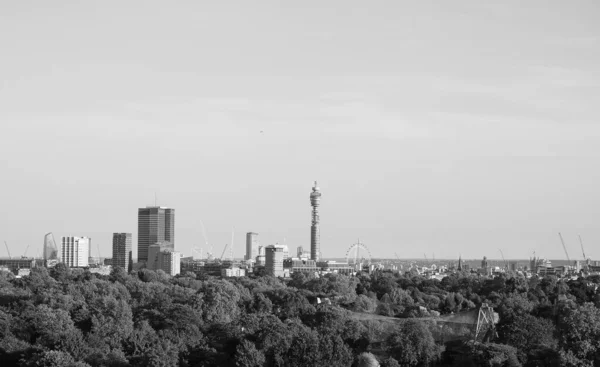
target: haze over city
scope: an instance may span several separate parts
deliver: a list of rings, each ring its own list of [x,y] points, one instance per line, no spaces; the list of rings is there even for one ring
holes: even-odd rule
[[[131,232],[137,242],[137,208],[156,203],[176,209],[176,247],[188,255],[194,245],[203,246],[201,220],[217,254],[230,239],[232,226],[236,227],[235,257],[244,255],[244,232],[259,232],[261,245],[286,242],[292,250],[310,242],[310,189],[315,179],[321,188],[321,250],[324,258],[341,257],[357,238],[368,245],[374,257],[421,258],[424,252],[437,258],[499,258],[499,247],[507,258],[527,258],[533,253],[555,260],[565,256],[556,232],[563,233],[572,258],[581,258],[576,235],[581,234],[590,257],[598,259],[600,163],[600,75],[599,6],[595,1],[483,4],[479,1],[455,1],[450,4],[387,2],[366,3],[349,1],[307,2],[282,7],[242,2],[210,4],[183,1],[165,8],[162,2],[38,3],[16,3],[0,5],[0,116],[1,236],[18,256],[29,244],[32,257],[41,250],[44,234],[51,231],[57,236],[89,236],[105,257],[110,256],[112,232]]]

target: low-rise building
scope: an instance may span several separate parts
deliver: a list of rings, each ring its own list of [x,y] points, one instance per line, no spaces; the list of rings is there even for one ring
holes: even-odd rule
[[[290,258],[284,260],[283,265],[285,269],[289,269],[289,271],[292,275],[295,272],[311,273],[317,272],[319,269],[317,265],[315,260],[305,259]]]
[[[319,261],[316,265],[321,271],[325,272],[329,272],[349,275],[353,273],[354,269],[347,263],[339,263],[335,261]]]
[[[225,268],[221,269],[221,275],[224,277],[242,277],[246,275],[246,270],[243,268],[235,267],[231,267],[229,268]]]
[[[34,258],[2,258],[0,261],[0,267],[4,267],[16,274],[20,269],[30,269],[36,267],[36,262]]]

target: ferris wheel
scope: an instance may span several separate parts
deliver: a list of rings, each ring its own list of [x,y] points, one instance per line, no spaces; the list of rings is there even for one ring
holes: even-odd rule
[[[371,254],[369,248],[364,244],[359,241],[350,246],[346,253],[346,260],[349,265],[355,266],[361,263],[366,263],[370,265],[371,263]]]

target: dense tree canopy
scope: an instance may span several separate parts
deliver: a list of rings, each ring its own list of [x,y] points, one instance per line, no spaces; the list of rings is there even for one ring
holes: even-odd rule
[[[334,274],[319,277],[298,273],[286,280],[265,276],[238,278],[217,278],[188,273],[175,277],[145,269],[128,274],[118,267],[108,276],[75,271],[59,263],[54,269],[37,268],[21,279],[0,271],[0,360],[3,366],[338,366],[460,366],[600,366],[600,296],[598,292],[599,276],[567,281],[552,276],[527,278],[514,274],[505,274],[492,279],[461,272],[447,276],[441,281],[412,274],[402,275],[389,272],[361,273],[354,277]],[[453,327],[443,323],[444,317],[476,310],[484,302],[493,306],[500,317],[495,341],[480,343],[469,340],[473,333],[472,325]]]

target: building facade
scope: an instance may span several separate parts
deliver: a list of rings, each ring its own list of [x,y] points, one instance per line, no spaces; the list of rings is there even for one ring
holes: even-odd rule
[[[162,251],[159,255],[159,268],[169,275],[174,276],[180,274],[181,253],[174,251],[165,250],[167,251]]]
[[[89,267],[89,251],[91,244],[91,239],[87,237],[62,237],[62,242],[60,254],[60,261],[71,267]]]
[[[132,233],[113,233],[112,256],[112,261],[111,265],[114,267],[120,267],[129,273],[132,269],[132,265],[133,261],[132,256]]]
[[[249,260],[254,261],[256,257],[258,254],[259,248],[258,233],[248,232],[246,235],[246,251],[245,260]]]
[[[147,268],[154,271],[161,270],[168,274],[173,276],[179,274],[181,270],[181,253],[171,250],[169,242],[162,242],[164,243],[159,243],[149,246],[148,253],[148,258],[146,264]]]
[[[138,261],[148,261],[148,250],[149,246],[158,243],[169,243],[168,247],[173,250],[175,243],[174,241],[175,235],[174,225],[175,221],[175,210],[170,208],[162,207],[150,207],[138,208]]]
[[[283,254],[283,247],[281,246],[270,245],[270,246],[265,247],[265,270],[268,275],[276,276],[279,277],[279,276],[284,277],[283,264],[284,257]]]

